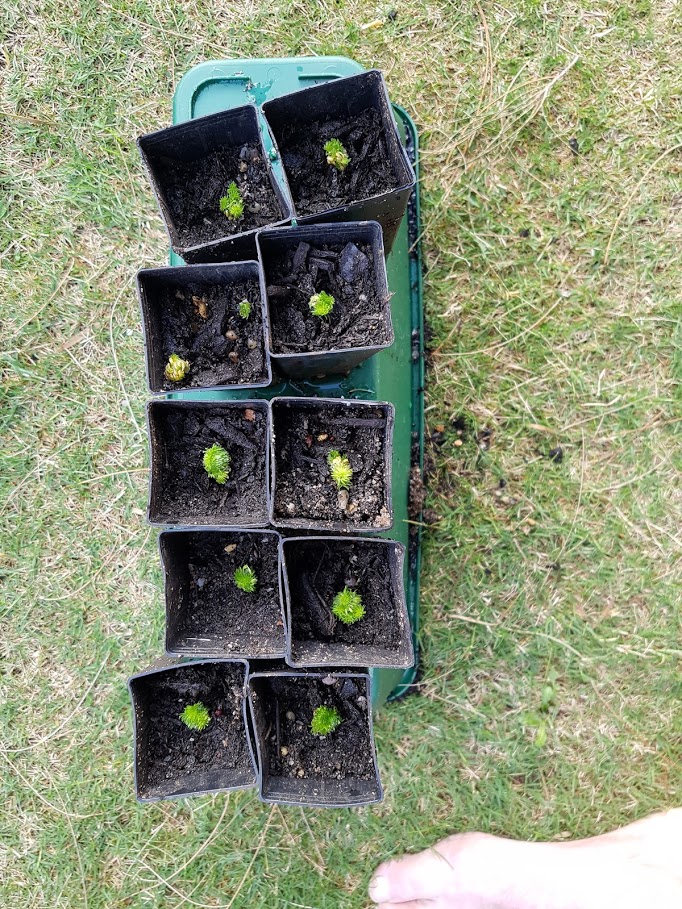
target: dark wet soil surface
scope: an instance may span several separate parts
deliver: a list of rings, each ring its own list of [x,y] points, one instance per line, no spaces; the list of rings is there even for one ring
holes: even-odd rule
[[[281,252],[264,261],[270,314],[273,351],[277,353],[296,353],[381,345],[390,340],[386,319],[388,296],[378,292],[372,246],[366,243],[312,244],[301,242],[295,249]],[[327,316],[319,317],[311,313],[309,303],[311,296],[322,291],[334,297],[334,307]]]
[[[160,325],[161,363],[165,364],[173,353],[190,363],[189,374],[179,382],[170,382],[163,376],[163,389],[170,391],[186,388],[234,384],[255,384],[268,381],[260,289],[258,280],[247,280],[228,285],[195,284],[184,287],[164,286],[156,303]],[[252,306],[247,320],[239,315],[239,304],[246,299]]]
[[[276,471],[275,513],[278,518],[323,521],[338,521],[350,527],[368,525],[374,528],[388,528],[392,522],[387,503],[388,487],[384,464],[386,415],[379,407],[331,405],[307,410],[280,404],[274,409]],[[326,455],[334,449],[349,459],[353,472],[350,489],[338,491],[330,476]]]
[[[284,545],[292,611],[292,633],[295,640],[339,642],[349,644],[376,644],[389,649],[398,645],[401,638],[394,592],[392,591],[389,547],[367,543],[334,540],[325,541],[312,539]],[[346,587],[360,594],[365,610],[364,618],[347,626],[332,614],[332,604],[335,596]]]
[[[251,401],[240,405],[214,404],[210,408],[196,407],[160,407],[155,412],[159,414],[161,447],[159,462],[161,481],[159,485],[160,494],[156,503],[152,503],[152,519],[164,523],[226,524],[230,525],[267,523],[266,474],[267,421],[264,409],[257,409]],[[229,476],[225,484],[220,485],[206,473],[203,467],[203,453],[214,444],[219,444],[228,451],[231,459]]]
[[[287,778],[341,780],[348,777],[365,780],[374,780],[375,772],[368,725],[368,706],[365,686],[352,679],[336,679],[330,686],[315,678],[299,679],[275,678],[268,680],[270,691],[266,699],[266,722],[269,729],[266,739],[270,775]],[[311,734],[310,725],[315,708],[323,705],[336,708],[343,721],[334,732],[324,737]]]
[[[269,533],[193,533],[181,558],[188,571],[188,594],[178,626],[177,642],[193,649],[210,647],[212,652],[250,657],[284,653],[285,642],[279,592],[278,559],[278,537]],[[234,572],[240,566],[250,566],[257,576],[257,587],[252,593],[239,590],[234,581]]]
[[[368,108],[351,119],[330,119],[314,121],[302,127],[294,122],[283,129],[278,144],[298,215],[309,215],[375,196],[398,187],[398,182],[388,155],[385,133],[378,110]],[[323,146],[331,138],[337,138],[342,142],[351,161],[341,173],[329,163]]]
[[[250,772],[251,765],[242,713],[242,692],[244,667],[224,664],[220,666],[183,667],[167,674],[151,675],[147,683],[150,687],[149,704],[149,728],[142,777],[145,785],[150,788],[197,774],[218,770],[226,770],[225,785],[230,786],[230,771],[236,775]],[[178,719],[186,705],[201,702],[209,711],[211,718],[209,726],[200,733],[189,729]]]
[[[269,174],[259,146],[247,144],[241,147],[227,146],[210,153],[203,159],[187,162],[161,158],[157,168],[157,178],[165,190],[171,215],[177,231],[180,246],[188,247],[238,234],[282,220],[283,214],[270,181]],[[229,220],[220,209],[220,200],[226,193],[231,182],[236,182],[244,203],[244,214],[236,220]]]

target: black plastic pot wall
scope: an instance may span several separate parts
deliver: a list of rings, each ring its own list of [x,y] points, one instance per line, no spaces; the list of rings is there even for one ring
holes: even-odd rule
[[[182,243],[161,172],[161,164],[165,161],[180,161],[184,163],[198,161],[210,154],[227,147],[238,148],[247,143],[260,147],[262,160],[280,210],[280,216],[273,219],[272,224],[283,224],[291,219],[292,211],[288,197],[274,178],[261,135],[257,110],[254,105],[245,105],[181,123],[137,138],[138,147],[167,229],[173,250],[188,263],[217,262],[254,259],[256,255],[255,244],[256,229],[230,235],[229,222],[225,219],[225,233],[209,241]]]
[[[259,797],[265,802],[316,807],[353,807],[383,801],[383,792],[378,771],[372,721],[370,677],[367,673],[338,672],[330,673],[265,671],[251,673],[248,682],[252,727],[255,743],[255,758],[258,775]],[[303,687],[312,681],[316,685],[342,685],[347,681],[357,688],[366,703],[366,750],[370,752],[373,771],[371,779],[362,779],[358,776],[349,775],[342,779],[320,778],[303,778],[275,775],[271,772],[270,749],[273,745],[269,738],[272,733],[272,724],[267,718],[268,704],[272,696],[271,683],[278,678],[294,680]],[[334,733],[339,748],[344,749],[344,723]],[[280,735],[285,736],[288,717],[282,717]],[[286,747],[283,737],[279,748]]]
[[[386,252],[390,253],[393,243],[416,181],[414,170],[399,137],[385,83],[381,71],[372,70],[317,85],[265,102],[263,111],[281,153],[286,157],[286,149],[283,143],[283,129],[293,124],[304,128],[313,121],[355,117],[370,106],[378,111],[384,127],[388,154],[397,184],[395,188],[366,199],[355,199],[349,204],[310,215],[303,215],[297,212],[294,198],[294,216],[298,223],[338,221],[377,221],[382,225]]]
[[[214,390],[255,388],[268,386],[272,380],[270,361],[267,310],[265,303],[265,289],[261,267],[257,261],[246,261],[218,264],[206,264],[178,267],[166,267],[140,270],[137,276],[137,287],[141,310],[145,349],[147,383],[150,393],[157,394],[189,389],[210,388]],[[263,374],[257,381],[209,385],[193,384],[191,368],[187,383],[174,385],[166,380],[164,372],[169,356],[177,351],[164,351],[162,337],[162,317],[165,293],[174,288],[185,290],[196,287],[198,292],[201,288],[221,286],[225,287],[248,280],[258,281],[260,288],[260,310],[262,323],[256,341],[263,346]]]
[[[150,474],[148,519],[151,524],[159,526],[179,525],[188,527],[219,526],[262,527],[268,523],[269,505],[269,462],[270,408],[265,400],[242,400],[211,402],[157,400],[147,404],[147,419],[150,444]],[[231,456],[230,475],[225,485],[220,487],[212,480],[210,484],[202,472],[203,451],[214,442],[221,444],[220,433],[210,434],[204,439],[182,436],[174,425],[193,415],[204,421],[217,417],[229,427],[222,440]],[[256,417],[263,430],[264,437],[262,450],[244,436],[243,430],[247,423],[256,423]],[[196,476],[180,483],[178,470],[190,466],[195,469],[206,490],[197,484]],[[171,484],[182,491],[182,498],[165,493]],[[189,501],[200,503],[200,508],[190,510]],[[251,420],[245,416],[249,411]]]
[[[381,350],[391,346],[394,339],[382,231],[381,226],[376,222],[356,222],[344,224],[324,224],[290,227],[260,231],[257,236],[258,251],[264,274],[268,314],[271,320],[273,309],[281,304],[267,296],[268,274],[268,264],[273,255],[296,249],[300,243],[305,242],[317,245],[330,244],[362,243],[371,246],[376,292],[381,308],[380,317],[387,340],[383,343],[349,348],[286,354],[276,353],[273,348],[272,328],[270,329],[271,353],[272,360],[278,370],[285,375],[294,378],[306,378],[348,373],[351,369]]]
[[[287,664],[297,668],[328,666],[407,668],[413,666],[414,656],[411,631],[405,599],[403,573],[405,547],[397,541],[357,537],[322,536],[318,537],[295,537],[281,540],[283,578],[286,601],[287,646],[286,655]],[[331,604],[322,601],[307,576],[301,578],[301,573],[307,568],[316,580],[322,555],[330,552],[335,555],[342,546],[344,550],[351,544],[356,548],[385,558],[389,572],[388,582],[373,609],[387,624],[382,628],[376,628],[377,642],[372,644],[353,643],[331,640],[332,635],[325,635],[315,639],[306,639],[298,635],[296,617],[302,614],[308,619],[312,608],[316,613],[322,610],[321,617],[325,622],[332,618]],[[337,563],[346,574],[353,574],[352,566],[338,554]],[[302,589],[306,596],[300,601],[296,595],[296,589]],[[339,591],[349,582],[345,581],[339,585]],[[362,583],[356,591],[362,595]],[[362,596],[364,603],[368,605],[367,596]],[[343,628],[337,619],[336,628]]]
[[[272,659],[284,657],[285,637],[279,562],[281,537],[274,531],[233,529],[207,529],[196,531],[171,530],[162,532],[159,537],[159,546],[165,581],[166,625],[166,651],[169,655],[199,657],[224,657],[250,659]],[[263,590],[263,580],[260,574],[255,592],[233,594],[243,599],[251,623],[248,632],[242,630],[223,633],[210,626],[193,633],[187,630],[196,619],[191,606],[191,586],[194,582],[190,572],[191,553],[203,555],[217,548],[225,565],[224,585],[236,588],[231,574],[240,562],[230,562],[228,549],[244,538],[251,539],[254,545],[266,545],[273,558],[273,572],[277,578],[274,589]],[[256,625],[256,618],[264,613],[274,619],[273,627],[266,633]],[[227,602],[223,602],[217,620],[230,614]],[[203,579],[202,589],[207,580]]]
[[[196,661],[189,663],[163,660],[145,671],[131,677],[127,682],[132,702],[134,727],[134,768],[135,788],[138,801],[143,802],[253,787],[256,782],[255,758],[251,738],[247,731],[247,724],[250,720],[246,703],[246,688],[248,665],[245,661],[233,660]],[[148,748],[150,733],[150,707],[159,697],[160,691],[174,685],[182,685],[181,676],[190,668],[201,676],[202,667],[218,667],[218,675],[222,666],[239,668],[239,685],[242,690],[238,727],[234,730],[235,740],[243,739],[242,759],[237,767],[179,773],[161,781],[150,782],[150,762]]]
[[[271,482],[270,521],[274,526],[291,529],[352,533],[388,531],[393,524],[392,491],[392,441],[394,421],[394,409],[391,403],[326,398],[278,397],[271,401],[272,426],[271,431]],[[278,482],[281,487],[283,476],[291,470],[291,465],[281,464],[281,437],[285,429],[296,426],[304,420],[337,408],[345,409],[347,413],[346,419],[355,423],[365,423],[378,429],[382,437],[382,489],[383,505],[366,520],[355,520],[330,517],[318,518],[302,517],[277,503]],[[325,482],[323,460],[320,456],[317,473],[311,468],[309,475],[311,488],[321,488],[321,483]],[[334,449],[334,439],[330,437],[324,448]],[[352,503],[353,488],[352,483],[349,495],[349,508]],[[336,508],[334,514],[348,513]],[[351,455],[352,462],[352,453],[344,450],[342,454]],[[372,415],[380,412],[381,418]]]

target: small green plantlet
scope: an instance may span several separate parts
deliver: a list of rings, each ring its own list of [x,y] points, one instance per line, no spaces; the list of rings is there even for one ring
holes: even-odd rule
[[[327,736],[337,728],[343,722],[337,708],[325,706],[320,706],[314,710],[310,728],[313,735]]]
[[[332,605],[332,613],[343,623],[347,625],[353,624],[363,618],[365,614],[365,608],[362,602],[360,595],[346,586],[334,598]]]
[[[191,730],[202,731],[209,725],[211,717],[208,710],[200,701],[194,704],[186,705],[179,717],[182,722]]]
[[[204,451],[203,460],[203,467],[211,478],[221,485],[225,484],[230,474],[230,463],[231,459],[229,454],[221,445],[215,444]]]
[[[257,576],[253,569],[250,566],[246,565],[236,569],[233,576],[236,586],[241,590],[248,593],[252,593],[255,591],[257,584]]]
[[[343,172],[350,162],[350,158],[343,144],[337,138],[333,138],[324,143],[324,151],[327,157],[327,163],[336,168],[339,172]]]
[[[221,198],[219,203],[221,212],[230,220],[237,220],[242,217],[244,210],[244,203],[239,188],[234,181],[229,184],[226,195]]]
[[[190,365],[189,361],[184,360],[176,354],[171,354],[164,371],[165,378],[169,381],[174,382],[179,382],[183,380],[190,371]]]
[[[316,316],[321,317],[328,315],[334,309],[335,300],[333,296],[323,291],[322,291],[311,296],[309,302],[309,307],[312,314]]]
[[[353,474],[352,468],[348,459],[345,455],[341,455],[338,451],[332,450],[327,454],[327,461],[331,477],[338,490],[349,490]]]
[[[242,319],[247,320],[251,313],[251,303],[245,299],[240,302],[239,307],[239,314]]]

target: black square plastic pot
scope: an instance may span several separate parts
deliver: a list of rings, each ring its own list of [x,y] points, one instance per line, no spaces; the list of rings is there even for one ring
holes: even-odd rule
[[[357,537],[311,536],[284,539],[281,545],[287,621],[287,661],[292,667],[329,666],[407,668],[413,666],[414,656],[411,631],[406,605],[403,580],[404,546],[395,541]],[[360,596],[365,612],[361,619],[346,625],[333,614],[332,607],[335,596],[346,589]]]
[[[166,651],[169,655],[201,657],[227,657],[251,659],[282,658],[286,649],[280,578],[279,551],[280,537],[275,531],[234,529],[226,530],[205,529],[197,531],[165,531],[160,534],[159,545],[165,580],[166,624]],[[250,567],[257,577],[254,591],[241,590],[234,581],[235,570],[244,566]]]
[[[355,221],[376,220],[382,225],[386,252],[390,252],[416,180],[414,171],[399,137],[383,76],[378,69],[337,79],[268,101],[262,108],[279,149],[293,199],[295,220],[300,223],[311,221]],[[350,162],[342,173],[327,162],[323,144],[333,138],[340,139],[350,157]]]
[[[251,673],[248,685],[253,731],[256,747],[259,794],[262,801],[296,805],[335,807],[352,807],[382,801],[383,793],[378,773],[372,723],[370,679],[367,673],[302,673],[274,671]],[[338,709],[342,723],[326,737],[313,735],[310,726],[314,710],[321,705]]]
[[[253,787],[256,779],[252,746],[247,730],[246,685],[247,665],[245,661],[215,660],[173,664],[153,668],[131,677],[128,684],[132,702],[134,725],[134,771],[136,795],[140,802]],[[199,702],[206,707],[210,716],[209,726],[201,732],[190,730],[179,718],[185,707]]]
[[[257,242],[265,280],[272,360],[280,372],[290,377],[301,378],[348,373],[352,368],[393,343],[394,337],[381,226],[376,221],[344,224],[323,224],[281,228],[259,232]],[[310,310],[310,296],[321,292],[329,293],[335,300],[333,310],[325,317],[314,316]]]
[[[392,444],[394,409],[391,403],[321,398],[280,397],[272,399],[271,466],[272,472],[271,523],[277,527],[338,532],[385,531],[393,525],[391,484]],[[350,462],[353,474],[348,490],[337,489],[330,475],[328,456],[336,450]]]
[[[263,143],[257,110],[253,104],[187,121],[138,138],[137,144],[164,219],[173,250],[188,263],[213,262],[255,258],[255,231],[262,226],[284,223],[291,219],[291,208],[287,197],[273,176],[269,159]],[[220,211],[220,199],[226,194],[230,182],[235,182],[243,194],[244,215],[233,222]]]
[[[144,335],[148,389],[154,394],[201,388],[221,389],[266,387],[272,378],[267,336],[267,314],[262,273],[258,261],[239,262],[145,269],[138,272],[137,281]],[[170,381],[164,372],[172,354],[189,363],[189,372],[178,381]],[[239,305],[245,298],[251,304],[248,318],[240,316]]]
[[[148,519],[154,525],[219,526],[259,527],[268,524],[269,488],[269,452],[270,414],[267,402],[251,400],[208,402],[158,400],[147,404],[147,417],[150,442],[150,479]],[[203,468],[203,453],[215,444],[222,446],[230,456],[230,473],[225,484],[219,485]]]

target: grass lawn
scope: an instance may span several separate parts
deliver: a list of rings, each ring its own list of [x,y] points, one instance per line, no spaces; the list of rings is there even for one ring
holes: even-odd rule
[[[394,9],[355,1],[189,2],[10,0],[0,15],[2,37],[0,123],[1,408],[1,719],[0,905],[53,909],[298,907],[356,909],[367,906],[366,885],[376,862],[454,831],[476,829],[520,837],[559,839],[601,831],[682,800],[682,68],[682,8],[672,0],[397,1]],[[340,53],[384,70],[391,94],[413,114],[422,134],[426,310],[432,332],[427,407],[431,470],[423,582],[423,682],[418,693],[379,713],[376,730],[386,801],[376,808],[331,812],[262,806],[251,792],[142,807],[133,798],[127,677],[161,653],[162,606],[155,535],[144,523],[147,478],[142,341],[133,281],[136,269],[166,261],[166,238],[134,146],[135,136],[169,122],[173,87],[190,66],[210,58]]]

